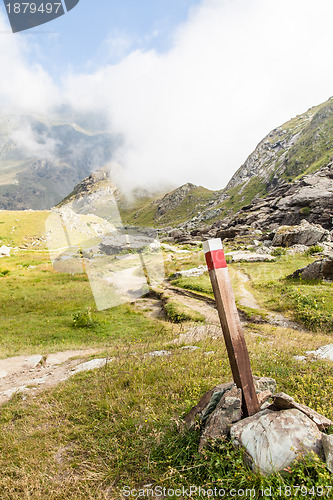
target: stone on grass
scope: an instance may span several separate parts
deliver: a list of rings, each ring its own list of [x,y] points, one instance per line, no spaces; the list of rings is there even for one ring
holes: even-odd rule
[[[246,448],[246,456],[254,470],[258,470],[264,474],[270,474],[289,466],[300,456],[312,451],[322,457],[322,452],[321,433],[318,429],[316,424],[309,419],[305,414],[295,409],[281,411],[277,412],[266,409],[253,416],[244,419],[232,425],[230,431],[232,441],[234,445]]]
[[[249,262],[255,262],[272,261],[276,261],[275,257],[269,254],[256,253],[249,251],[232,251],[225,254],[230,258],[231,258],[232,262],[242,262],[240,261]]]
[[[195,277],[200,276],[206,272],[208,267],[201,265],[200,266],[186,270],[175,272],[172,276],[172,278],[187,277]]]
[[[294,408],[302,412],[316,424],[319,430],[323,431],[333,424],[331,420],[321,415],[312,409],[302,404],[297,403],[292,397],[282,392],[277,394],[273,395],[273,402],[274,406],[278,409],[290,409]]]
[[[333,344],[328,344],[330,345],[323,346],[319,348],[315,351],[307,351],[306,353],[307,355],[311,355],[319,359],[326,359],[332,361],[333,361]]]
[[[189,346],[185,346],[181,347],[182,350],[186,350],[193,351],[200,349],[200,347],[199,346],[187,345]]]
[[[106,358],[103,358],[99,359],[93,359],[87,362],[79,364],[79,365],[72,369],[73,374],[79,373],[80,372],[87,371],[95,369],[100,368],[106,365],[108,361],[112,361]]]
[[[33,369],[41,365],[41,364],[43,360],[43,356],[38,354],[26,358],[23,364],[25,368],[29,369]]]
[[[296,244],[301,245],[312,246],[324,241],[330,241],[330,235],[328,230],[326,230],[321,226],[317,224],[311,224],[306,220],[302,220],[300,224],[296,226],[282,226],[276,231],[271,245],[278,247],[289,247]]]
[[[0,248],[0,256],[10,256],[10,251],[13,250],[9,247],[5,245],[2,245]]]
[[[328,257],[326,258],[317,260],[311,263],[307,266],[303,268],[296,270],[295,272],[288,276],[288,278],[298,279],[299,278],[305,280],[322,280],[324,279],[329,280],[333,280],[333,257]]]
[[[241,403],[242,405],[242,390],[234,386],[232,389],[226,391],[215,409],[208,419],[204,430],[201,436],[199,444],[199,451],[206,446],[210,439],[222,439],[228,435],[232,424],[239,421],[242,416]]]
[[[333,473],[333,435],[330,435],[322,434],[322,441],[325,458],[327,467],[330,472]]]
[[[206,392],[201,398],[197,405],[196,405],[185,415],[184,420],[188,428],[194,425],[197,419],[201,421],[203,418],[205,422],[210,415],[215,409],[222,397],[225,392],[235,386],[234,382],[228,382],[226,383],[217,385],[212,389]]]
[[[258,393],[257,396],[260,408],[268,399],[270,399],[272,396],[272,392],[269,390],[265,390],[265,391]]]
[[[156,357],[167,356],[171,355],[171,351],[161,350],[159,351],[154,351],[150,352],[145,355],[146,356]]]

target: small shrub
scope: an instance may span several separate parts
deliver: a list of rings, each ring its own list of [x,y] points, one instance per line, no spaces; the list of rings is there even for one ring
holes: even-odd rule
[[[271,253],[272,256],[279,256],[286,255],[287,251],[286,248],[280,247],[276,247]]]
[[[0,271],[0,277],[2,277],[6,276],[10,274],[10,271],[8,270],[2,270],[4,271]]]
[[[306,206],[300,209],[300,213],[303,215],[309,215],[311,212],[311,208],[308,206]]]
[[[323,247],[317,244],[312,246],[307,250],[304,253],[305,255],[310,256],[314,254],[319,253],[323,251]]]
[[[174,300],[169,300],[164,307],[165,312],[169,320],[175,323],[178,323],[186,321],[203,322],[205,319],[203,315],[198,312],[193,310],[186,306]]]
[[[79,328],[87,327],[92,326],[94,325],[94,321],[92,316],[91,309],[88,307],[86,311],[80,311],[73,314],[73,326]]]

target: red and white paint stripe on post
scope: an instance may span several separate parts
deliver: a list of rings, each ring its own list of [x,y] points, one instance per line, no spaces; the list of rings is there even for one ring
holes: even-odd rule
[[[242,389],[243,399],[242,407],[244,416],[250,416],[258,412],[260,408],[255,390],[248,352],[236,305],[233,291],[222,244],[221,239],[212,239],[207,241],[203,242],[203,248],[217,306],[219,316],[225,341],[233,377],[237,387]]]

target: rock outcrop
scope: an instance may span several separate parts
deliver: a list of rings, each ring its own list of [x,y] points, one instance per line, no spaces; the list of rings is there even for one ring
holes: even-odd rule
[[[331,239],[329,231],[324,229],[318,224],[311,224],[306,220],[302,220],[301,224],[294,226],[281,226],[275,233],[271,244],[276,247],[290,247],[293,245],[301,245],[312,246],[326,241],[330,241]]]
[[[333,258],[327,257],[329,258],[320,259],[313,262],[307,266],[303,268],[296,270],[295,272],[288,276],[288,278],[300,278],[306,280],[320,280],[324,279],[329,280],[333,280]]]
[[[254,377],[254,383],[260,407],[260,411],[254,415],[244,418],[242,414],[242,390],[232,382],[221,384],[206,393],[184,418],[186,424],[189,429],[199,426],[201,433],[199,445],[199,451],[214,444],[216,440],[230,439],[235,447],[241,447],[245,449],[244,460],[255,470],[265,474],[270,474],[287,468],[304,455],[312,452],[322,459],[326,458],[328,469],[333,472],[333,445],[332,436],[328,436],[320,431],[325,431],[333,424],[331,420],[304,405],[298,403],[290,396],[284,393],[274,394],[276,390],[276,383],[274,379],[262,377]]]
[[[235,216],[229,225],[229,229],[239,225],[250,225],[262,229],[271,230],[284,225],[298,225],[305,219],[311,223],[321,225],[324,229],[332,230],[333,207],[333,161],[330,161],[327,165],[323,166],[320,170],[312,174],[307,175],[302,178],[291,183],[283,183],[277,188],[272,190],[265,198],[255,199],[248,205],[243,207]]]
[[[321,457],[323,456],[322,435],[316,424],[300,411],[295,409],[285,410],[276,412],[266,409],[251,417],[241,420],[232,426],[230,430],[231,438],[234,445],[245,447],[248,460],[254,469],[258,470],[264,474],[270,474],[283,469],[289,466],[302,455],[311,452],[315,453]]]

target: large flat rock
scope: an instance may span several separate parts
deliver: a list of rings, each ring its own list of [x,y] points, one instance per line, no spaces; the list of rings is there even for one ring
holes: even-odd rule
[[[269,474],[278,470],[282,470],[296,460],[299,456],[311,451],[322,457],[322,444],[321,440],[322,434],[318,429],[316,424],[301,412],[295,409],[285,410],[277,412],[267,409],[253,416],[242,420],[232,425],[230,431],[231,439],[236,446],[241,446],[246,449],[246,453],[254,469],[258,469],[262,474]]]

